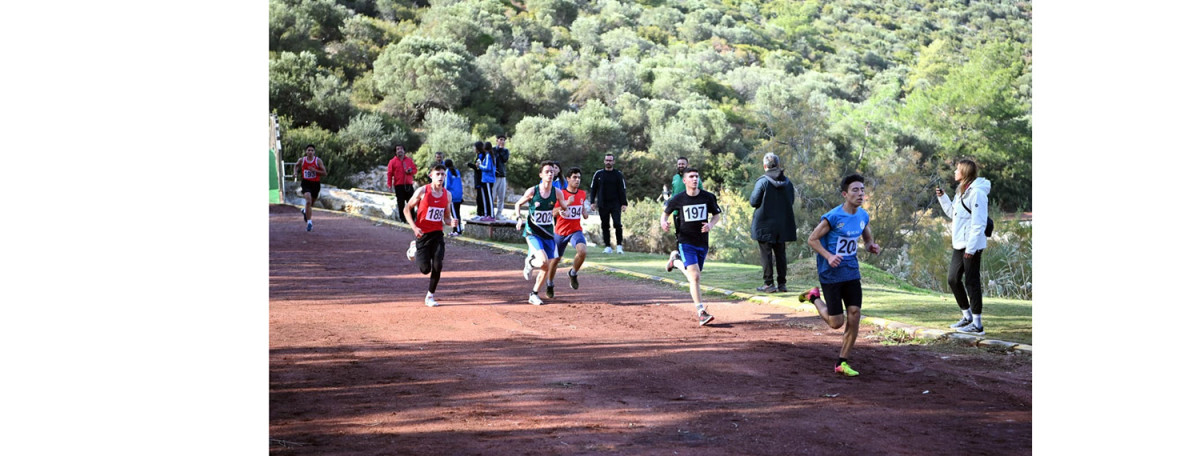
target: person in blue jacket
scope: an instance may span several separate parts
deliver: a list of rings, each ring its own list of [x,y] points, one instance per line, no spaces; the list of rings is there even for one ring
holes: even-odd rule
[[[460,220],[461,205],[463,201],[463,194],[462,177],[460,171],[455,167],[452,159],[445,159],[443,164],[447,167],[445,188],[452,193],[452,213],[453,217]],[[457,236],[462,234],[462,225],[461,223],[454,227],[454,231],[450,233],[450,236]]]
[[[474,145],[476,153],[475,161],[468,166],[475,171],[480,185],[476,200],[480,221],[494,221],[495,214],[492,205],[492,192],[495,181],[495,171],[496,167],[490,144],[477,141]]]

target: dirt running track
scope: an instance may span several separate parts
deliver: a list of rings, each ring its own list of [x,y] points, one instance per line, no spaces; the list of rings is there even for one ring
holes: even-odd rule
[[[705,299],[716,320],[710,327],[698,327],[687,290],[584,271],[579,291],[570,289],[564,270],[557,282],[558,297],[539,307],[525,303],[531,284],[520,276],[521,255],[448,240],[445,269],[437,294],[442,306],[430,309],[422,304],[428,281],[404,256],[412,231],[339,214],[317,211],[314,232],[306,232],[299,211],[291,206],[270,206],[270,453],[285,455],[451,455],[586,454],[725,455],[827,454],[831,455],[1028,454],[1032,452],[1032,381],[1030,357],[912,346],[884,346],[861,336],[851,360],[862,375],[849,379],[832,373],[842,332],[830,330],[815,316],[764,304]]]

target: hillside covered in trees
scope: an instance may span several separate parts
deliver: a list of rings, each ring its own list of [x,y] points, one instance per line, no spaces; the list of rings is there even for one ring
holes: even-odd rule
[[[269,0],[270,107],[283,119],[286,158],[298,157],[303,143],[317,143],[335,184],[353,172],[386,163],[394,143],[405,144],[422,164],[437,150],[461,161],[471,157],[467,144],[503,132],[510,134],[515,187],[534,183],[533,163],[551,157],[589,172],[600,167],[603,153],[614,153],[629,179],[630,194],[654,198],[673,171],[674,156],[689,156],[715,188],[746,190],[760,173],[758,161],[765,151],[779,153],[807,204],[829,207],[837,177],[855,170],[867,175],[895,201],[914,211],[929,206],[932,185],[950,187],[951,159],[973,157],[993,183],[992,204],[1006,211],[1031,211],[1032,5],[1025,1],[915,0],[689,1],[475,0]]]

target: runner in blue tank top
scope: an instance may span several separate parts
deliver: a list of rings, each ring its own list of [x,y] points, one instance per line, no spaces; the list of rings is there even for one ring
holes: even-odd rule
[[[814,288],[800,296],[800,300],[812,302],[823,320],[834,330],[845,325],[842,346],[835,373],[856,377],[858,373],[848,365],[848,358],[858,333],[862,302],[861,276],[857,256],[860,236],[867,251],[877,254],[882,250],[875,242],[869,226],[870,218],[866,210],[862,208],[865,198],[864,176],[852,174],[841,181],[841,192],[845,202],[823,215],[821,220],[808,239],[808,244],[817,254],[817,266],[820,284],[820,288]],[[825,299],[820,299],[823,292]]]

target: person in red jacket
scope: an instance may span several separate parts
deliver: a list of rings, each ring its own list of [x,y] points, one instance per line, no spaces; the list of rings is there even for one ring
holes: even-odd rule
[[[305,155],[299,159],[295,167],[301,171],[301,191],[306,201],[305,206],[302,210],[302,215],[306,223],[306,231],[312,231],[313,227],[311,216],[311,212],[313,201],[319,197],[321,177],[326,175],[327,171],[321,159],[315,156],[315,146],[312,144],[308,144],[305,149]]]
[[[443,226],[445,220],[449,219],[451,227],[456,228],[459,222],[451,210],[452,194],[445,188],[446,168],[443,164],[435,164],[429,174],[432,183],[420,187],[402,209],[402,213],[412,227],[416,240],[412,241],[406,254],[408,259],[416,261],[422,274],[430,274],[430,281],[424,304],[430,307],[439,306],[434,296],[441,274],[445,249]],[[414,208],[417,215],[413,217]]]
[[[387,186],[393,188],[396,195],[398,208],[403,208],[405,204],[414,194],[414,177],[417,170],[412,158],[406,156],[406,152],[401,144],[395,147],[395,156],[389,162],[386,175],[387,181]],[[403,215],[399,216],[403,219]]]

